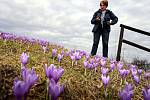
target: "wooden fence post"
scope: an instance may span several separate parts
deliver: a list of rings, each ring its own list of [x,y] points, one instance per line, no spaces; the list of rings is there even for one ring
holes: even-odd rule
[[[121,26],[120,35],[119,41],[117,54],[116,61],[120,61],[120,57],[122,44],[123,36],[124,32],[124,28],[121,23],[120,28]]]

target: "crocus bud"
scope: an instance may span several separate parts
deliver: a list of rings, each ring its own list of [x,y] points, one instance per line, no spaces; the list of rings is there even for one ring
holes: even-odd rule
[[[28,62],[29,56],[25,53],[23,52],[20,57],[20,60],[24,67]]]

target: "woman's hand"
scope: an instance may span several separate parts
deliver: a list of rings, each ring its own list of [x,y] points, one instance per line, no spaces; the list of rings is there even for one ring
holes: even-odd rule
[[[107,21],[107,24],[110,25],[111,25],[110,21]]]
[[[100,18],[98,17],[96,17],[96,20],[100,21]]]

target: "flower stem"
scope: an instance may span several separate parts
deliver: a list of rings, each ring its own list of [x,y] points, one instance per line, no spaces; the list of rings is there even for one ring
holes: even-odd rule
[[[95,73],[96,75],[97,68],[95,68]]]
[[[16,99],[17,100],[22,100],[22,97],[21,96],[17,96]]]
[[[72,62],[72,68],[73,66],[73,60]]]
[[[49,100],[49,80],[47,78],[47,87],[46,85],[47,91],[46,96],[46,100]]]
[[[86,77],[86,67],[85,70],[84,74]]]
[[[59,67],[60,65],[60,60],[59,62]]]
[[[126,76],[124,82],[126,85]]]
[[[75,64],[76,66],[77,64],[77,59]]]
[[[146,81],[148,87],[149,84],[148,79],[149,81],[148,77]]]
[[[25,93],[24,98],[24,100],[27,100],[27,93]]]
[[[91,78],[91,69],[89,75]]]
[[[53,65],[54,63],[54,56],[53,58]]]
[[[107,88],[105,86],[105,92],[104,90],[105,94],[105,98],[107,99]]]
[[[121,80],[120,85],[122,86],[123,81],[121,77]]]
[[[4,39],[4,45],[6,45],[6,39]]]

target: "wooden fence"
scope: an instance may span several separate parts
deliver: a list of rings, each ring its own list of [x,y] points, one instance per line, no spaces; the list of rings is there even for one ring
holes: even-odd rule
[[[145,51],[150,52],[150,48],[147,48],[143,46],[137,44],[133,42],[131,42],[125,39],[123,39],[124,31],[124,29],[127,29],[132,31],[137,32],[144,35],[150,36],[150,33],[148,32],[143,31],[139,29],[138,29],[128,26],[121,24],[120,25],[121,29],[120,32],[120,36],[119,41],[117,54],[116,61],[120,61],[120,57],[122,45],[122,43],[126,43],[127,44],[135,47],[141,49]]]

